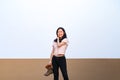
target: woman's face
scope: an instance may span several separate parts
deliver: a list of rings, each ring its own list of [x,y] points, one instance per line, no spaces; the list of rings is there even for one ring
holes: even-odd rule
[[[57,35],[59,38],[62,38],[64,34],[64,31],[61,29],[59,29]]]

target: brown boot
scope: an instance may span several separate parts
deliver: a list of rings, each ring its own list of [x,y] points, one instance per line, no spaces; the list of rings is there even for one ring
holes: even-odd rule
[[[44,67],[48,70],[47,71],[44,75],[44,76],[48,76],[53,73],[53,70],[52,65],[48,64]]]

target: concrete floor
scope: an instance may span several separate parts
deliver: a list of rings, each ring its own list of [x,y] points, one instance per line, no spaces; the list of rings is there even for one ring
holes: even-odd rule
[[[120,80],[120,59],[67,59],[68,73],[70,80]],[[51,75],[47,77],[43,75],[46,71],[47,70],[43,67],[48,63],[48,59],[0,59],[0,80],[53,80],[53,75]],[[64,80],[62,78],[61,71],[60,74],[60,80]]]

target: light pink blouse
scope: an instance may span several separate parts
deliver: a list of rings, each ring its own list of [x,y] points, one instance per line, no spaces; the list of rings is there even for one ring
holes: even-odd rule
[[[64,42],[66,42],[66,44],[61,46],[62,47],[58,47],[57,45],[57,42],[53,42],[54,55],[63,54],[65,54],[68,44],[68,40],[69,39],[65,38],[61,41]]]

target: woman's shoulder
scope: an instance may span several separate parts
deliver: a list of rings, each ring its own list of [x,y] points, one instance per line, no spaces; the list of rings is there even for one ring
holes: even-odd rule
[[[69,39],[65,38],[61,41],[66,42],[68,42],[68,40]]]

